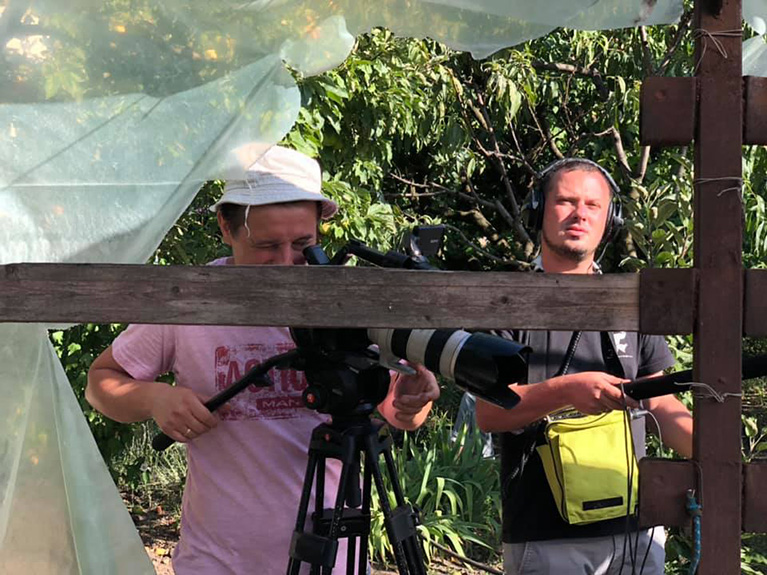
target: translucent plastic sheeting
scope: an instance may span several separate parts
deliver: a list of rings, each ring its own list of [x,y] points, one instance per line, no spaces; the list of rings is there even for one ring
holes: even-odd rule
[[[279,140],[294,123],[299,107],[298,91],[279,59],[310,75],[340,64],[354,45],[354,34],[384,24],[401,34],[434,37],[479,56],[544,34],[557,26],[568,25],[593,29],[672,21],[682,12],[681,0],[569,0],[561,2],[490,0],[280,0],[232,1],[146,0],[128,3],[118,0],[0,0],[0,46],[5,64],[0,73],[0,261],[143,261],[206,179],[238,176],[268,146]]]
[[[0,0],[0,45],[6,65],[0,69],[0,100],[6,108],[0,122],[0,188],[12,184],[150,184],[167,181],[174,168],[191,170],[188,179],[220,177],[243,168],[228,151],[251,141],[272,144],[275,140],[238,114],[217,131],[214,122],[202,122],[200,99],[207,104],[208,94],[194,89],[217,80],[226,85],[227,94],[222,96],[232,113],[247,107],[251,86],[228,86],[232,77],[255,62],[271,61],[278,54],[306,75],[339,65],[352,49],[355,34],[382,24],[403,35],[431,36],[481,58],[503,47],[539,37],[559,26],[602,29],[673,21],[682,11],[682,0],[565,0],[558,2],[491,0],[279,0],[233,1],[145,0],[128,4],[117,0]],[[53,105],[71,102],[44,113],[47,119],[64,119],[63,129],[40,128],[36,111],[23,104]],[[201,145],[187,145],[202,132],[217,134],[219,147],[200,158]],[[119,117],[132,103],[141,102],[145,111],[158,104],[162,109],[128,123]],[[179,142],[155,131],[165,128],[165,113],[185,120],[169,122],[183,136]],[[180,101],[165,104],[163,100],[182,93],[189,108],[179,108]],[[20,131],[19,125],[38,128],[34,133]],[[133,152],[142,143],[143,156]]]
[[[670,22],[682,13],[682,0],[313,0],[135,0],[0,0],[0,262],[145,262],[205,179],[237,176],[292,127],[300,107],[299,92],[281,60],[308,76],[339,65],[353,48],[355,34],[383,25],[402,35],[429,36],[481,58],[501,48],[542,36],[558,26],[601,29]],[[0,324],[0,574],[135,574],[153,570],[106,470],[43,327]]]
[[[120,95],[77,102],[0,106],[0,151],[5,161],[0,177],[0,264],[18,261],[115,262],[145,262],[175,220],[181,214],[205,179],[229,158],[236,164],[249,164],[290,129],[301,105],[298,90],[277,56],[262,59],[214,82],[162,98],[145,95]],[[232,150],[226,142],[243,142]]]
[[[0,404],[0,495],[0,574],[64,575],[85,573],[120,575],[150,573],[154,571],[99,452],[62,368],[43,328],[35,325],[3,324],[0,328],[0,377],[3,398]]]
[[[767,31],[767,0],[744,0],[743,5],[743,17],[759,36],[754,37],[744,42],[743,49],[743,74],[753,76],[767,77],[767,43],[764,36]]]
[[[767,77],[767,43],[764,36],[756,36],[744,42],[743,51],[743,75]]]
[[[754,30],[757,34],[764,35],[767,31],[767,0],[744,0],[742,8],[743,10],[743,18]]]

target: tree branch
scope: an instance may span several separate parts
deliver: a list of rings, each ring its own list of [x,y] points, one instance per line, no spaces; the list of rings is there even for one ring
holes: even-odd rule
[[[493,575],[503,575],[503,572],[494,568],[458,554],[446,547],[433,540],[427,540],[428,544],[433,545],[450,556],[460,561]]]
[[[457,234],[462,243],[463,243],[485,257],[495,262],[503,265],[510,266],[517,270],[528,269],[532,266],[529,263],[516,260],[501,258],[492,254],[486,250],[469,240],[461,230],[449,224],[444,224],[447,229]]]
[[[651,151],[651,146],[643,146],[641,150],[640,162],[638,171],[636,179],[639,183],[642,183],[646,175],[647,169],[649,162]]]
[[[550,146],[555,155],[560,159],[565,157],[555,142],[554,137],[551,130],[551,127],[545,114],[543,114],[540,119],[541,125],[543,129]]]
[[[500,174],[502,184],[511,208],[511,212],[498,210],[498,203],[495,204],[496,209],[507,221],[525,245],[532,244],[531,240],[521,221],[521,211],[517,200],[516,193],[507,172],[502,154],[482,93],[477,89],[477,99],[479,106],[479,110],[484,120],[484,125],[493,147],[492,153],[485,150],[475,138],[477,144],[483,152],[492,162]],[[467,173],[466,179],[472,193],[478,198]]]
[[[473,203],[499,212],[504,219],[513,224],[513,220],[505,210],[499,210],[497,204],[480,198],[476,193],[468,180],[466,185],[471,190],[471,195],[444,187],[438,184],[428,183],[422,184],[402,177],[395,174],[389,174],[391,178],[408,186],[413,189],[436,189],[436,192],[412,193],[417,197],[426,197],[439,194],[451,194]],[[479,209],[474,209],[461,215],[470,215],[474,223],[495,242],[501,241],[501,237],[494,228],[490,222]],[[463,241],[471,247],[483,253],[487,257],[505,265],[515,265],[513,261],[502,259],[482,250],[482,248],[470,242],[460,230],[454,229],[461,237]],[[452,226],[446,225],[451,230]]]
[[[657,75],[665,75],[666,70],[674,54],[681,44],[682,38],[687,31],[693,16],[693,10],[687,10],[682,16],[673,41],[657,71]]]
[[[509,130],[513,141],[519,155],[519,157],[523,165],[530,175],[534,177],[537,176],[537,171],[531,164],[528,157],[523,152],[516,133],[513,123],[509,124]]]
[[[651,53],[649,47],[647,30],[645,26],[639,26],[639,34],[642,48],[643,62],[643,69],[645,77],[653,75],[653,62]]]
[[[464,179],[463,182],[466,188],[469,192],[469,197],[479,204],[485,207],[496,209],[495,203],[484,199],[479,196],[468,174],[464,169],[463,175]],[[514,226],[513,218],[506,221],[510,228]],[[465,194],[459,194],[465,197]]]
[[[558,159],[562,159],[565,157],[556,144],[553,139],[548,123],[540,121],[532,108],[530,110],[532,118],[535,123],[537,129],[541,135],[544,142],[548,145],[552,152]]]
[[[11,38],[14,31],[22,26],[22,19],[24,15],[30,7],[30,3],[11,0],[6,6],[4,12],[0,18],[0,46],[5,46]]]
[[[636,179],[636,178],[628,162],[628,159],[623,144],[620,132],[613,126],[605,130],[594,135],[598,137],[608,136],[612,137],[619,164],[625,173],[629,178]]]
[[[533,68],[540,70],[546,70],[569,74],[577,76],[586,77],[593,81],[601,99],[605,102],[609,97],[609,91],[603,80],[600,71],[587,67],[581,67],[573,64],[557,63],[551,63],[538,60],[532,63]]]

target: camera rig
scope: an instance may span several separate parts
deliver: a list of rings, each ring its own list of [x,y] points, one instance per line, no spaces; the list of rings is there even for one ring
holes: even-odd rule
[[[494,336],[455,329],[290,328],[296,349],[270,358],[252,369],[242,378],[206,402],[206,407],[212,411],[251,385],[259,387],[272,385],[267,373],[274,368],[304,371],[308,382],[302,400],[308,408],[332,415],[332,420],[315,427],[310,443],[306,473],[291,545],[288,574],[298,574],[302,562],[311,563],[313,573],[329,573],[335,565],[339,538],[348,538],[347,573],[364,573],[366,569],[372,485],[376,485],[388,535],[400,574],[418,575],[426,573],[417,532],[417,517],[403,495],[391,452],[392,440],[386,425],[370,417],[388,393],[392,370],[406,374],[415,372],[410,366],[399,364],[399,358],[422,364],[435,373],[439,373],[479,396],[507,408],[515,407],[520,398],[507,386],[526,377],[528,347]],[[405,248],[409,253],[379,252],[356,240],[349,242],[330,259],[318,245],[305,248],[304,253],[309,265],[342,265],[352,255],[377,266],[432,271],[426,255],[436,253],[442,233],[440,227],[415,228],[407,237]],[[332,509],[324,509],[325,464],[327,459],[338,459],[342,464],[338,490]],[[384,494],[385,486],[379,460],[383,454],[396,505],[392,508]],[[163,450],[174,442],[169,436],[160,433],[152,442],[154,449]],[[313,532],[304,532],[314,483],[315,512],[311,515]],[[362,471],[363,484],[360,489],[359,478]]]

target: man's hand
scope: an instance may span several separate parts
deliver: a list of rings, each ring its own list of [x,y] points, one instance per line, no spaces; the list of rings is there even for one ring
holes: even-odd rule
[[[434,375],[422,365],[408,364],[416,370],[416,375],[405,375],[398,373],[393,376],[388,395],[379,406],[379,410],[389,423],[399,428],[411,430],[416,428],[423,424],[432,404],[440,396],[440,390]]]
[[[201,397],[192,390],[182,387],[166,385],[158,385],[155,391],[155,400],[152,404],[151,415],[162,431],[176,441],[181,442],[188,442],[216,427],[219,421],[218,417],[209,411],[204,404],[205,399]]]
[[[603,372],[580,372],[582,373],[569,374],[561,377],[567,402],[580,412],[590,415],[595,415],[614,410],[622,410],[626,406],[632,408],[639,408],[638,402],[622,392],[619,385],[628,381]]]
[[[403,421],[411,421],[415,415],[419,413],[429,404],[439,398],[440,390],[434,375],[421,364],[410,364],[418,372],[414,375],[406,375],[400,374],[394,383],[394,396],[392,404],[396,411],[395,417]]]

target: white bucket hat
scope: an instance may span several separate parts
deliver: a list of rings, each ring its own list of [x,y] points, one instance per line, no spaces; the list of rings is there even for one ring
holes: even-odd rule
[[[338,205],[321,194],[321,171],[317,161],[297,151],[279,146],[273,146],[246,171],[244,180],[227,180],[222,198],[208,209],[215,213],[222,204],[234,204],[248,206],[256,206],[301,201],[314,201],[322,203],[321,219],[329,219],[338,211]]]

